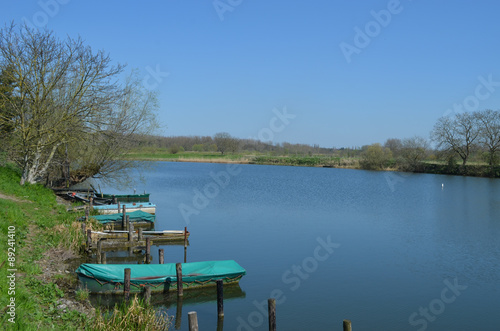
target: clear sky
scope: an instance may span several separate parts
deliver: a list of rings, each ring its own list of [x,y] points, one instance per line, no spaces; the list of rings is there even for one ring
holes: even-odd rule
[[[94,50],[105,50],[116,61],[138,69],[146,87],[159,90],[160,120],[165,127],[160,133],[167,136],[184,135],[211,135],[224,131],[241,138],[258,137],[278,142],[317,144],[324,147],[353,147],[377,142],[384,143],[387,138],[404,138],[419,135],[427,138],[437,119],[454,109],[500,109],[500,2],[492,0],[467,1],[391,0],[355,1],[341,0],[234,0],[88,1],[66,0],[15,1],[2,0],[1,21],[5,24],[13,20],[18,23],[28,20],[29,24],[54,30],[59,37],[80,35]]]

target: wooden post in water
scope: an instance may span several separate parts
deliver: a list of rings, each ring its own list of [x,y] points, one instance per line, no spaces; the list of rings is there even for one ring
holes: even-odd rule
[[[151,297],[151,288],[148,284],[144,289],[144,301],[146,305],[150,305]]]
[[[182,315],[183,301],[183,297],[177,297],[177,305],[175,317],[175,329],[178,330],[181,328],[182,322]]]
[[[146,239],[146,251],[145,262],[146,264],[150,264],[151,260],[151,238],[149,237],[147,238]]]
[[[128,226],[126,222],[126,206],[123,206],[122,209],[122,218],[123,222],[122,227],[123,225],[124,229],[125,229],[129,228],[126,226]]]
[[[138,241],[142,241],[143,239],[143,230],[144,229],[140,228],[138,230]]]
[[[222,280],[218,280],[216,281],[217,291],[217,306],[218,318],[223,318],[224,316],[223,297],[223,282]]]
[[[352,331],[352,327],[351,322],[350,320],[343,320],[343,331]]]
[[[180,296],[178,297],[183,296],[183,292],[182,273],[182,264],[180,263],[176,263],[176,269],[177,287],[177,295]]]
[[[106,252],[101,252],[101,264],[107,264],[106,257]]]
[[[118,213],[122,212],[121,211],[120,207],[120,203],[118,200],[117,205]]]
[[[129,215],[126,215],[125,220],[125,228],[123,229],[127,229],[129,228],[130,220]]]
[[[97,250],[96,254],[97,264],[101,264],[102,263],[101,258],[102,242],[100,239],[98,239],[97,244]]]
[[[269,326],[269,331],[276,331],[276,303],[275,299],[270,298],[269,300],[268,298],[268,308]]]
[[[89,209],[91,208],[86,207],[85,210],[85,221],[86,223],[89,219],[89,213],[90,215]]]
[[[164,249],[159,249],[159,264],[164,264]]]
[[[125,268],[124,271],[124,297],[126,302],[130,301],[129,300],[130,292],[131,270],[130,268]]]
[[[128,225],[128,231],[129,229],[128,236],[128,241],[131,242],[133,241],[134,231],[134,226],[132,222],[129,222]]]
[[[197,314],[197,313],[193,311],[188,313],[188,317],[189,331],[199,331],[198,325]]]
[[[185,227],[184,232],[184,263],[187,263],[187,227]]]
[[[87,247],[89,251],[91,249],[92,239],[92,233],[91,229],[88,229],[87,232]]]

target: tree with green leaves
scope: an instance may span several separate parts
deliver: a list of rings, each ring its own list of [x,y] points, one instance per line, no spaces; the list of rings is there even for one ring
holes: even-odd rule
[[[375,143],[366,147],[361,154],[361,158],[360,163],[363,169],[372,170],[380,170],[386,168],[389,164],[389,163],[392,158],[392,153],[390,149],[382,146],[378,143]]]

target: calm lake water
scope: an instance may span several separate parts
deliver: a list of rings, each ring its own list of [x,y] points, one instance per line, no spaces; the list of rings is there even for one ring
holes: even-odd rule
[[[157,204],[157,230],[187,228],[191,233],[187,256],[188,262],[233,259],[248,271],[240,283],[241,291],[225,302],[224,330],[267,330],[267,298],[277,298],[277,325],[279,330],[342,330],[342,319],[350,319],[355,330],[500,330],[500,181],[493,179],[336,169],[271,166],[157,162],[149,169],[141,170],[146,182],[135,184],[139,192],[145,190],[151,193],[151,201]],[[186,299],[181,310],[173,305],[163,305],[170,315],[177,317],[177,328],[188,330],[187,312],[197,311],[200,330],[215,330],[217,322],[216,301],[197,303]],[[153,247],[154,263],[158,263],[158,248],[164,248],[166,262],[182,262],[185,253],[181,246]]]

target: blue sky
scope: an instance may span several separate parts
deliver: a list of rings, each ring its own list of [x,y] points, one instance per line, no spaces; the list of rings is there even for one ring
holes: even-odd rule
[[[224,131],[241,138],[260,137],[277,142],[317,144],[326,147],[351,147],[418,135],[428,138],[437,119],[454,109],[499,109],[500,101],[500,3],[496,1],[451,1],[400,0],[349,1],[239,0],[87,1],[65,0],[5,1],[0,16],[3,23],[29,21],[32,25],[54,30],[60,38],[81,36],[94,50],[106,50],[115,61],[128,64],[128,69],[137,68],[147,87],[158,90],[160,105],[159,118],[164,127],[160,133],[167,136],[186,135],[211,135]],[[276,114],[288,113],[284,122]]]

